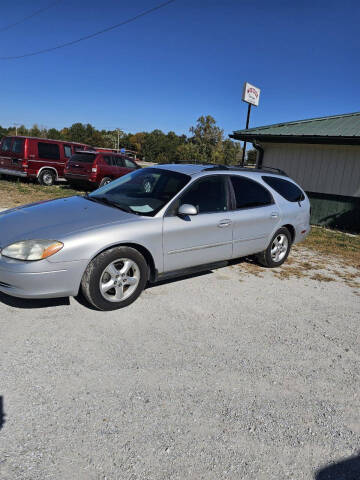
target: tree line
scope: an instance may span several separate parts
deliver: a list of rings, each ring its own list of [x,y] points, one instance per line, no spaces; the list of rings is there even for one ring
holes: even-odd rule
[[[189,161],[194,162],[204,162],[228,164],[239,164],[242,156],[242,149],[240,143],[233,141],[229,138],[225,138],[224,132],[217,124],[212,116],[208,115],[199,117],[195,125],[190,127],[189,131],[190,135],[178,135],[172,131],[165,133],[158,129],[148,132],[126,133],[119,130],[99,130],[90,124],[75,123],[60,130],[53,128],[46,129],[35,124],[29,129],[24,126],[4,128],[0,126],[0,136],[11,135],[23,135],[84,143],[93,146],[107,148],[123,148],[136,151],[139,157],[146,161],[160,163],[168,163]],[[249,151],[247,160],[253,160],[256,151]]]

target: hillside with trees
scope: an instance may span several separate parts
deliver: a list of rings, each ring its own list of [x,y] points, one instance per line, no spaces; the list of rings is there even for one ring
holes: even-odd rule
[[[60,130],[53,128],[46,129],[35,124],[30,130],[23,125],[17,128],[17,135],[32,136],[84,143],[97,147],[112,148],[118,147],[136,151],[141,159],[151,162],[161,163],[184,162],[184,161],[235,164],[241,161],[242,150],[240,144],[225,137],[224,132],[217,124],[212,116],[208,115],[199,117],[195,125],[190,127],[189,136],[179,135],[172,131],[165,133],[158,129],[148,132],[127,133],[116,130],[98,130],[90,124],[75,123],[69,127],[65,127]],[[0,126],[0,136],[15,135],[16,131],[15,127],[4,128]]]

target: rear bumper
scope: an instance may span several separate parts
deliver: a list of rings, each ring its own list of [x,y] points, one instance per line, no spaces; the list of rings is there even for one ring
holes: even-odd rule
[[[78,293],[82,276],[88,261],[81,261],[58,263],[52,263],[47,261],[29,262],[24,262],[6,259],[0,255],[0,291],[9,295],[22,298],[50,298],[72,296],[76,296]]]
[[[92,178],[91,178],[87,175],[82,175],[70,173],[65,173],[64,176],[65,179],[69,181],[74,181],[84,183],[92,184],[96,183],[96,179]]]
[[[12,176],[22,177],[26,177],[28,176],[27,172],[20,171],[8,169],[2,168],[0,168],[0,174],[2,174]]]
[[[306,239],[307,236],[309,235],[311,228],[310,224],[306,224],[302,225],[298,225],[295,229],[295,237],[293,243],[295,244],[301,242]]]

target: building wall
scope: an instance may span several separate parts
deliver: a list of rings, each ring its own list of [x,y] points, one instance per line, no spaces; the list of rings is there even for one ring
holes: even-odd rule
[[[309,196],[312,208],[311,222],[314,224],[323,225],[356,233],[360,233],[360,146],[305,145],[297,144],[269,144],[261,144],[264,149],[263,165],[276,167],[282,169],[292,178],[299,183]]]
[[[360,146],[284,144],[263,143],[264,153],[263,166],[271,166],[283,169],[286,173],[303,187],[305,191],[318,193],[344,196],[351,197],[360,197]]]

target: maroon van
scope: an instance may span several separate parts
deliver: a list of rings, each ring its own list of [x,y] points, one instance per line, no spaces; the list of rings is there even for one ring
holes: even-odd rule
[[[0,145],[0,174],[21,177],[38,179],[40,184],[48,186],[52,185],[58,180],[63,178],[65,163],[71,156],[79,150],[91,149],[91,147],[85,144],[40,138],[20,136],[9,136],[3,138]]]
[[[141,167],[131,159],[122,154],[103,151],[100,152],[96,150],[90,151],[77,152],[70,158],[65,167],[64,176],[69,183],[73,184],[98,187],[105,185],[113,180],[122,176]]]

